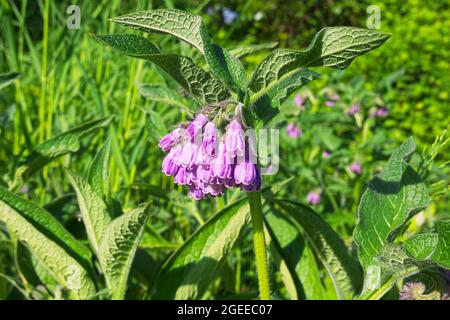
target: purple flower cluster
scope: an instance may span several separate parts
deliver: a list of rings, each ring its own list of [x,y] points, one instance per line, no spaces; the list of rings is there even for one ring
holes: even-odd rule
[[[362,170],[362,165],[358,162],[353,162],[349,167],[350,171],[355,174],[361,174]]]
[[[321,200],[321,196],[319,192],[312,191],[308,193],[307,198],[307,202],[312,205],[314,205],[319,204]]]
[[[162,172],[169,176],[173,176],[176,184],[189,186],[189,195],[196,200],[200,200],[208,195],[221,196],[226,188],[238,187],[247,191],[255,191],[260,189],[261,181],[259,169],[256,163],[251,141],[245,139],[243,127],[239,119],[235,118],[228,124],[224,137],[220,137],[215,123],[208,120],[207,116],[201,113],[190,123],[186,126],[178,127],[160,140],[159,146],[167,154],[162,163]]]
[[[358,104],[355,104],[351,105],[349,109],[347,111],[347,115],[351,116],[359,112],[360,112],[360,105]]]

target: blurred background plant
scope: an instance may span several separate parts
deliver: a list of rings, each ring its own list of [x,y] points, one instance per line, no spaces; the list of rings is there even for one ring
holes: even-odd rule
[[[90,35],[117,32],[119,27],[109,22],[109,18],[134,11],[155,8],[178,8],[202,15],[214,40],[227,48],[266,42],[279,42],[280,47],[303,48],[323,26],[344,25],[366,27],[368,1],[171,1],[80,1],[81,28],[69,30],[66,25],[68,1],[42,0],[32,1],[0,0],[0,73],[19,71],[22,77],[0,92],[0,184],[6,187],[19,158],[27,154],[37,144],[90,119],[114,115],[113,124],[109,129],[84,139],[80,150],[48,165],[41,173],[29,180],[20,192],[41,206],[46,206],[76,237],[84,237],[74,194],[61,167],[69,165],[78,172],[85,172],[94,155],[107,136],[111,136],[112,154],[110,172],[114,197],[127,209],[153,198],[156,205],[152,207],[147,231],[137,256],[129,297],[143,297],[155,271],[168,254],[209,217],[204,215],[212,205],[219,209],[237,197],[231,192],[217,201],[192,202],[159,170],[163,155],[156,142],[175,124],[185,120],[190,116],[188,108],[178,108],[190,104],[181,91],[177,99],[155,100],[137,86],[141,83],[159,84],[177,88],[173,81],[156,71],[154,66],[144,60],[128,59],[96,42]],[[425,159],[434,158],[434,163],[424,174],[434,197],[434,202],[409,225],[410,232],[431,229],[439,216],[448,215],[449,146],[445,130],[449,123],[450,61],[449,48],[450,10],[448,1],[435,1],[425,4],[418,0],[397,1],[383,0],[376,3],[381,11],[381,30],[394,34],[384,47],[359,58],[345,71],[327,71],[323,77],[295,95],[284,105],[277,125],[281,131],[281,167],[277,177],[265,177],[266,183],[294,176],[294,180],[282,193],[297,201],[311,204],[350,245],[358,203],[365,186],[396,147],[409,136],[413,135]],[[234,250],[222,267],[221,276],[206,294],[205,298],[225,297],[252,298],[257,296],[250,245]],[[17,278],[12,243],[0,227],[0,298],[22,296],[24,291],[40,297],[45,294],[27,285],[26,277]],[[199,58],[198,53],[168,37],[151,36],[167,51]],[[287,297],[279,276],[272,274],[276,296]],[[245,62],[254,67],[267,52],[245,57]],[[418,156],[412,159],[418,166],[421,160]],[[438,135],[441,142],[431,147]]]

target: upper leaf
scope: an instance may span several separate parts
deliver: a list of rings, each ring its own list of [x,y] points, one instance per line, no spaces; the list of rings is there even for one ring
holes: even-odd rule
[[[276,49],[263,60],[254,72],[250,85],[250,89],[256,93],[274,82],[280,81],[285,77],[289,76],[289,73],[301,67],[310,67],[327,66],[342,69],[346,68],[350,64],[354,58],[378,47],[382,44],[389,38],[388,34],[370,30],[351,27],[329,27],[321,30],[316,34],[311,44],[305,50]]]
[[[351,299],[361,287],[362,278],[361,269],[357,262],[349,253],[349,251],[342,240],[334,230],[316,213],[310,208],[298,203],[286,200],[274,200],[274,202],[282,208],[284,212],[291,216],[301,229],[305,238],[313,251],[325,268],[329,276],[332,280],[336,293],[338,299]]]
[[[141,205],[141,206],[129,212],[123,214],[111,222],[104,231],[100,244],[100,248],[101,264],[107,280],[108,286],[111,290],[113,299],[122,299],[124,298],[128,277],[133,259],[142,236],[146,222],[148,216],[146,212],[148,205]]]
[[[135,35],[123,34],[121,35],[96,35],[95,37],[123,54],[149,60],[163,69],[173,78],[202,105],[220,102],[228,99],[230,95],[224,85],[209,73],[196,65],[190,58],[174,54],[162,54],[145,38]]]
[[[385,168],[380,175],[374,178],[369,184],[361,199],[358,211],[359,220],[354,231],[354,240],[358,247],[358,255],[361,263],[365,269],[371,264],[373,259],[385,244],[389,243],[392,237],[395,233],[411,216],[427,207],[429,202],[429,194],[426,187],[421,178],[407,163],[405,159],[411,155],[415,148],[415,145],[412,139],[408,139],[404,144],[394,151]]]
[[[244,91],[247,85],[245,70],[239,60],[234,57],[224,49],[212,43],[201,17],[180,10],[172,9],[158,9],[160,10],[142,11],[118,17],[113,19],[114,22],[146,32],[150,32],[167,33],[189,43],[198,49],[204,54],[205,58],[213,73],[235,91],[239,90]]]
[[[419,261],[426,260],[430,259],[433,255],[436,249],[438,242],[438,233],[421,233],[416,235],[406,240],[403,244],[408,254],[414,258]]]

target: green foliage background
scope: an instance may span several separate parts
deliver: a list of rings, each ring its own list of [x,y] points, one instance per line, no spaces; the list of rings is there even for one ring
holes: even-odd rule
[[[74,193],[62,168],[68,166],[78,173],[87,173],[89,163],[108,136],[112,141],[112,157],[110,171],[113,192],[117,205],[129,209],[152,198],[156,204],[151,210],[149,222],[137,260],[128,297],[146,297],[145,284],[155,277],[155,271],[169,253],[193,233],[212,213],[211,208],[219,209],[236,198],[237,194],[227,194],[224,200],[195,203],[185,198],[185,191],[159,172],[163,154],[157,147],[158,140],[175,124],[187,120],[189,114],[167,105],[142,98],[137,90],[140,82],[165,85],[178,90],[176,85],[148,62],[124,57],[98,43],[89,34],[120,33],[123,29],[107,20],[112,17],[138,10],[154,8],[179,8],[202,15],[214,40],[226,48],[278,40],[280,47],[304,48],[321,27],[343,25],[366,27],[367,7],[376,4],[381,10],[381,31],[393,33],[388,42],[379,49],[359,58],[345,71],[327,71],[322,79],[311,84],[302,93],[308,96],[307,108],[300,112],[290,100],[284,107],[286,119],[276,124],[282,131],[282,164],[278,176],[265,178],[267,184],[294,176],[293,180],[282,193],[299,202],[306,202],[307,192],[316,191],[322,193],[322,202],[314,209],[351,245],[358,203],[367,183],[380,169],[393,149],[409,136],[415,136],[419,151],[429,152],[432,141],[449,125],[450,57],[449,51],[450,3],[441,0],[424,3],[418,0],[396,1],[260,1],[81,1],[81,30],[69,30],[66,26],[68,2],[52,0],[24,1],[0,0],[0,72],[19,71],[22,75],[14,84],[0,91],[0,185],[5,186],[20,158],[27,155],[35,145],[88,120],[113,115],[114,130],[104,130],[83,139],[80,150],[48,165],[20,190],[23,196],[48,209],[77,239],[85,239],[86,235],[81,223]],[[256,283],[250,241],[234,252],[221,269],[221,279],[214,282],[205,297],[256,297]],[[426,222],[415,221],[409,225],[406,234],[433,229],[437,218],[448,214],[448,146],[438,154],[426,182],[432,187],[433,202],[423,215]],[[16,274],[6,233],[0,232],[0,274],[11,275]],[[174,39],[151,36],[165,51],[191,56],[198,62],[198,54]],[[11,281],[0,278],[0,298],[21,296],[19,290],[11,291]],[[287,137],[284,131],[288,121],[303,127],[303,136],[297,140]],[[346,111],[352,103],[361,103],[363,118],[358,120],[347,116]],[[378,105],[390,110],[386,118],[372,118],[368,115]],[[222,14],[225,7],[237,12],[236,20],[230,25],[225,23]],[[274,291],[282,297],[288,296],[278,275],[274,275]],[[338,93],[341,98],[334,108],[324,107],[328,95]],[[348,166],[355,161],[363,163],[362,175],[351,173]],[[254,68],[266,53],[245,58],[247,64]],[[333,154],[326,160],[320,155],[326,150]],[[34,297],[42,297],[43,292],[33,291]],[[420,160],[416,157],[411,160],[416,167]],[[254,20],[258,12],[262,13],[261,20]],[[242,237],[249,240],[247,231]]]

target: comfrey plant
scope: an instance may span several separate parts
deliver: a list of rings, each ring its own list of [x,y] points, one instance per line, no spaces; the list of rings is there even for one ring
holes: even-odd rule
[[[167,154],[162,163],[162,170],[166,175],[173,176],[175,183],[188,186],[190,196],[197,200],[209,195],[220,196],[226,188],[238,187],[248,192],[248,196],[253,226],[255,251],[261,299],[268,299],[270,295],[263,225],[261,197],[261,178],[257,159],[256,140],[244,138],[244,128],[259,129],[270,126],[270,121],[279,115],[279,105],[295,91],[320,75],[308,68],[323,66],[344,69],[358,56],[378,47],[388,39],[389,35],[375,31],[349,27],[335,27],[325,28],[318,32],[309,47],[303,50],[285,49],[275,49],[256,67],[249,81],[245,68],[239,58],[256,50],[267,49],[265,45],[229,51],[213,43],[200,17],[189,13],[177,10],[153,10],[133,13],[113,19],[115,23],[150,33],[165,33],[191,44],[203,54],[207,69],[202,68],[187,57],[171,53],[164,53],[146,38],[132,34],[109,35],[96,35],[98,39],[126,55],[149,60],[159,66],[184,88],[198,104],[197,114],[192,122],[180,126],[162,138],[159,145]],[[223,138],[218,137],[217,128],[226,130]]]

